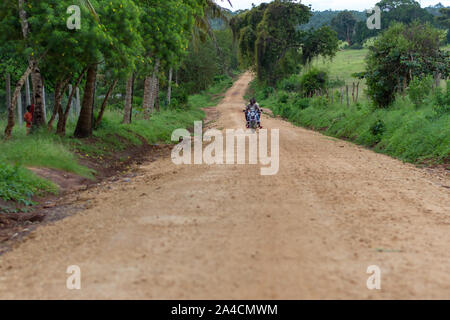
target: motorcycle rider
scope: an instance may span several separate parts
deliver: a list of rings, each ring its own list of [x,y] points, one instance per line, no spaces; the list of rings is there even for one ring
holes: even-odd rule
[[[250,110],[255,110],[258,114],[258,124],[259,128],[262,128],[261,125],[260,121],[261,117],[261,109],[255,98],[253,98],[250,100],[250,104],[246,106],[245,112],[245,116],[247,125],[246,125],[248,129],[249,127],[249,123],[248,114]]]

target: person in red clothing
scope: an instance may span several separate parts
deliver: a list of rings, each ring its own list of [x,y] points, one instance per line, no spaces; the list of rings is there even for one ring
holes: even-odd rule
[[[27,111],[24,116],[24,119],[26,123],[27,133],[28,134],[31,128],[33,120],[33,112],[34,106],[27,106]]]

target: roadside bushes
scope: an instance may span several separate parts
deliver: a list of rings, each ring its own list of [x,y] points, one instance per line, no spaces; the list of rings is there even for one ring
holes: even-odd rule
[[[313,95],[316,90],[323,90],[326,88],[329,78],[328,73],[317,68],[313,68],[302,75],[300,79],[300,87],[303,94],[307,96]]]
[[[278,86],[279,89],[284,90],[288,92],[299,92],[301,89],[301,77],[298,75],[294,74],[289,77],[282,80],[281,80],[279,85]]]
[[[376,151],[413,163],[446,163],[450,157],[450,83],[447,83],[447,89],[438,88],[426,95],[427,90],[415,92],[412,88],[411,95],[417,94],[422,103],[416,108],[409,94],[396,100],[389,108],[378,108],[368,101],[363,101],[349,106],[340,103],[337,98],[333,104],[324,97],[305,98],[302,93],[290,93],[280,90],[270,96],[266,99],[262,99],[263,85],[258,85],[255,81],[251,86],[262,107],[271,108],[275,117],[279,116],[294,124],[320,131],[334,137],[347,139],[361,145],[372,148]]]
[[[440,50],[440,31],[427,24],[421,24],[417,21],[409,25],[398,23],[392,25],[375,41],[374,46],[370,47],[370,51],[366,59],[366,70],[364,74],[368,88],[367,92],[369,97],[373,100],[378,107],[385,108],[391,105],[395,100],[397,91],[404,92],[409,84],[412,85],[411,97],[416,105],[420,104],[428,86],[428,81],[421,82],[413,77],[422,78],[427,75],[432,75],[439,71],[445,79],[450,73],[450,53]]]

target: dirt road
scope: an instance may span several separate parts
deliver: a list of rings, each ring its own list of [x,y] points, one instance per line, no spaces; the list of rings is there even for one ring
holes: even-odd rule
[[[74,299],[84,298],[191,299],[325,299],[450,298],[450,223],[449,190],[441,185],[449,185],[448,176],[439,181],[426,171],[354,145],[294,126],[282,120],[264,117],[264,127],[280,129],[280,170],[276,176],[260,176],[260,165],[174,165],[170,159],[162,159],[142,167],[139,176],[134,179],[98,187],[77,195],[79,203],[88,203],[89,209],[51,225],[39,228],[13,250],[0,257],[0,298],[51,298]],[[251,78],[250,74],[245,74],[235,83],[217,109],[221,116],[213,125],[217,129],[241,128],[243,124],[243,95]],[[68,265],[78,265],[81,269],[81,290],[67,290],[66,285]],[[381,290],[367,290],[366,283],[368,278],[367,267],[376,264],[381,270]]]

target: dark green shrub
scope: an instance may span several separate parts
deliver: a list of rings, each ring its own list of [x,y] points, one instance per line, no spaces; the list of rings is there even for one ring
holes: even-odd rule
[[[301,90],[300,80],[300,76],[298,75],[291,75],[289,78],[283,79],[280,83],[278,87],[282,90],[284,90],[290,92],[297,92]]]
[[[355,43],[351,45],[350,48],[350,49],[355,50],[359,50],[363,49],[363,45],[358,43]]]
[[[309,102],[310,102],[308,98],[304,98],[300,96],[296,95],[294,99],[293,105],[295,108],[296,109],[302,110],[308,108],[309,106]]]
[[[185,89],[181,87],[173,87],[171,97],[171,107],[175,107],[175,108],[187,105],[188,101],[188,95]]]
[[[316,68],[312,68],[311,70],[304,74],[302,76],[300,80],[300,86],[303,94],[306,96],[313,94],[317,90],[321,89],[322,91],[327,86],[328,80],[328,72],[320,70]]]
[[[267,86],[268,87],[264,87],[263,91],[263,95],[264,99],[266,99],[271,95],[273,94],[275,90],[274,89],[273,87]]]
[[[280,94],[278,98],[278,102],[281,103],[286,104],[288,102],[289,96],[287,93],[284,92]]]
[[[376,142],[378,142],[381,140],[381,136],[383,135],[386,130],[386,127],[383,121],[382,120],[378,120],[370,127],[370,131],[373,136],[376,137]]]

